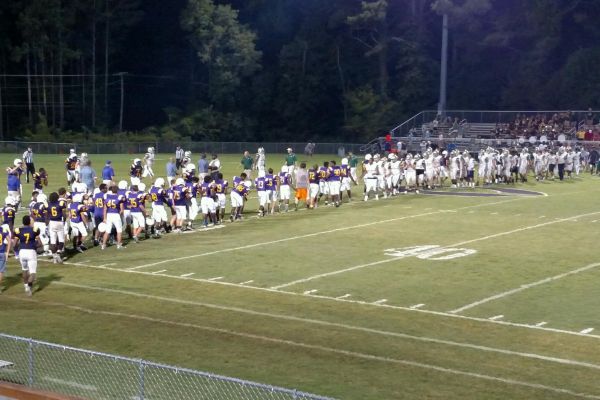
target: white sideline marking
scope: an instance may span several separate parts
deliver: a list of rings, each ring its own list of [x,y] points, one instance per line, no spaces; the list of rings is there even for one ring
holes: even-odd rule
[[[126,270],[135,270],[172,262],[201,257],[223,253],[230,252],[263,246],[281,243],[311,237],[319,236],[325,234],[343,231],[370,226],[378,224],[398,221],[406,219],[428,216],[442,213],[442,211],[435,211],[426,213],[419,214],[383,220],[367,223],[344,227],[334,229],[285,238],[272,241],[258,243],[231,248],[224,249],[181,257],[161,261],[129,268]]]
[[[225,278],[221,276],[219,277],[209,278],[208,281],[217,281],[222,279]]]
[[[499,320],[504,318],[504,315],[498,315],[488,318],[493,321]]]
[[[129,268],[126,270],[136,270],[166,263],[223,253],[280,243],[311,237],[319,236],[325,234],[333,233],[360,228],[391,222],[401,221],[402,220],[423,217],[448,212],[448,210],[440,210],[426,213],[411,215],[366,223],[329,230],[280,239],[272,241],[252,244],[233,248],[229,248],[203,253],[171,259],[161,261]],[[532,196],[523,196],[517,197],[507,200],[487,203],[483,203],[470,206],[461,207],[454,210],[457,211],[474,208],[494,205],[526,199],[536,198]]]
[[[315,293],[319,290],[315,289],[314,289],[312,290],[304,291],[303,293],[304,295],[308,295],[314,293]]]
[[[564,218],[557,220],[515,229],[486,236],[456,243],[440,247],[443,248],[448,248],[459,247],[463,245],[490,239],[538,228],[587,216],[600,214],[600,211],[591,213]],[[275,290],[310,281],[344,273],[356,270],[374,266],[391,262],[410,256],[409,254],[408,256],[392,258],[355,266],[343,269],[315,275],[272,287],[270,288]]]
[[[540,322],[534,325],[537,327],[542,327],[546,325],[548,323],[544,321]]]
[[[496,212],[493,212],[489,215],[497,215],[500,213]]]
[[[189,273],[180,275],[182,277],[189,277],[194,275],[196,273]]]
[[[527,284],[522,285],[517,288],[500,293],[483,299],[466,305],[448,312],[452,313],[459,313],[491,301],[497,300],[528,289],[548,283],[573,275],[599,267],[600,263],[594,263],[583,267],[560,274],[546,278]]]
[[[88,309],[82,307],[69,305],[61,303],[45,302],[34,300],[18,299],[25,301],[33,301],[38,303],[68,308],[87,313],[105,315],[139,320],[149,322],[195,329],[240,337],[279,344],[337,354],[350,357],[396,364],[417,368],[431,370],[448,374],[463,376],[484,380],[502,383],[511,386],[520,386],[557,393],[566,394],[580,398],[600,400],[600,396],[577,392],[571,390],[522,381],[449,368],[440,366],[401,359],[386,357],[312,344],[248,333],[235,331],[213,327],[154,318],[139,315]],[[62,381],[59,383],[78,385],[79,388],[95,388],[90,390],[98,390],[94,387],[79,384],[75,382]]]
[[[80,384],[79,382],[63,380],[58,378],[54,378],[49,376],[42,376],[44,380],[62,385],[71,387],[87,391],[96,391],[99,389],[95,386],[91,385]]]
[[[600,339],[600,335],[591,334],[583,335],[578,332],[554,328],[535,327],[527,324],[504,321],[491,321],[487,319],[462,315],[439,311],[416,309],[411,309],[407,307],[390,305],[386,304],[380,305],[358,300],[353,300],[317,295],[313,295],[311,298],[330,301],[345,302],[345,303],[387,308],[397,310],[418,312],[430,315],[468,320],[484,323],[490,323],[507,326],[529,329],[533,329],[542,331],[575,336],[582,336],[587,338]],[[153,274],[148,272],[140,271],[131,271],[122,269],[65,262],[66,265],[74,265],[88,268],[105,270],[113,272],[130,273],[138,274],[148,276],[158,276],[172,279],[187,280],[196,282],[218,284],[220,285],[279,294],[291,296],[297,296],[301,295],[300,293],[281,290],[275,290],[267,288],[252,286],[246,286],[228,282],[210,281],[198,278],[185,278],[174,275]],[[61,282],[54,282],[54,284],[65,284]]]
[[[542,219],[547,217],[543,215],[538,218],[538,219]]]
[[[344,294],[344,295],[336,297],[336,299],[344,299],[352,296],[350,295],[352,294]]]
[[[241,282],[240,285],[245,285],[247,284],[252,283],[255,281],[253,280],[248,280],[250,281]]]
[[[161,274],[167,271],[168,270],[161,270],[157,271],[151,273],[153,274]]]
[[[378,300],[374,302],[373,303],[373,304],[377,304],[379,305],[387,302],[389,300],[385,299],[382,299]]]
[[[417,304],[410,307],[410,309],[418,309],[426,305],[422,303],[419,304]]]
[[[593,330],[594,332],[594,328],[588,328],[586,329],[585,329],[579,332],[583,334],[588,334],[592,332]]]

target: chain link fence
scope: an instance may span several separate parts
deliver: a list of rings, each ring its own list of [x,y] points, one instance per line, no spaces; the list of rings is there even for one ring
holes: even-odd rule
[[[6,362],[7,366],[0,369],[0,381],[22,385],[35,389],[91,400],[99,399],[174,400],[184,399],[239,400],[268,399],[277,400],[308,399],[317,400],[333,400],[328,398],[297,391],[176,367],[48,343],[4,334],[0,334],[0,361]]]
[[[162,142],[158,141],[150,142],[76,143],[29,142],[23,141],[0,141],[0,153],[8,153],[21,155],[28,147],[32,147],[34,154],[69,154],[69,149],[74,148],[78,153],[85,152],[92,154],[144,154],[149,147],[154,147],[157,153],[174,153],[177,144],[185,150],[189,150],[196,154],[206,153],[227,154],[242,154],[246,149],[253,155],[259,147],[263,147],[267,153],[286,153],[286,149],[290,147],[298,154],[303,154],[307,143],[241,142]],[[357,153],[362,145],[349,143],[316,143],[314,150],[314,154],[338,154],[351,151]]]

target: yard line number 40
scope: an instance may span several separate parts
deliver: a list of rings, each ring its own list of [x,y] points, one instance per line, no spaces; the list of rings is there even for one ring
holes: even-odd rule
[[[424,245],[420,246],[415,246],[385,250],[385,255],[399,258],[412,257],[416,257],[420,259],[435,260],[437,261],[446,260],[468,256],[476,253],[477,251],[473,249],[460,248],[444,247],[437,245]]]

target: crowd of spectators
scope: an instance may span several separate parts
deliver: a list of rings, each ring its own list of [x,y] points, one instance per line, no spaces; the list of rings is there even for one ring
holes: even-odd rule
[[[498,123],[492,133],[493,137],[499,139],[516,139],[522,137],[529,138],[533,136],[539,139],[545,136],[548,141],[556,140],[560,134],[566,135],[573,132],[573,128],[576,128],[578,123],[576,115],[568,110],[567,112],[557,113],[550,115],[541,114],[533,115],[525,115],[517,114],[515,120],[504,124]]]

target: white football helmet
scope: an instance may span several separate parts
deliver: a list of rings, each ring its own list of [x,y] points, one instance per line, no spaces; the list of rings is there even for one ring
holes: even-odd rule
[[[175,184],[181,186],[185,185],[185,182],[183,178],[177,178]]]
[[[43,203],[47,203],[47,198],[45,194],[41,193],[39,193],[37,197],[37,201]]]
[[[341,161],[341,165],[348,165],[348,158],[343,158]]]
[[[133,160],[134,164],[139,165],[137,164],[141,164],[141,159],[137,158]]]
[[[194,164],[192,163],[188,164],[185,168],[186,172],[190,173],[195,171],[196,168]]]
[[[142,192],[145,192],[146,188],[146,187],[145,183],[142,182],[138,184],[138,190]]]
[[[148,153],[154,153],[155,150],[154,147],[150,147],[147,149]]]
[[[257,153],[262,155],[263,153],[264,155],[265,151],[263,147],[259,147],[257,151]]]
[[[372,155],[370,154],[366,154],[365,156],[365,160],[368,161],[372,159]]]
[[[128,185],[127,182],[128,181],[121,180],[123,181],[119,181],[118,185],[118,189],[122,190],[126,190]]]
[[[191,157],[192,153],[191,151],[185,151],[184,153],[184,157],[189,158]]]
[[[16,200],[13,196],[9,196],[5,198],[5,205],[8,206],[15,206],[16,204]]]
[[[165,184],[164,178],[156,178],[154,186],[157,187],[163,187]]]
[[[17,167],[23,163],[21,159],[14,159],[14,162],[13,163],[15,167]]]

